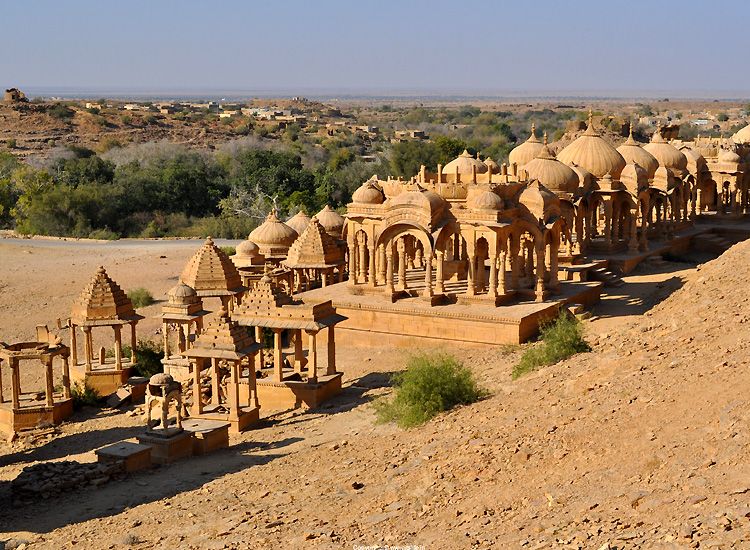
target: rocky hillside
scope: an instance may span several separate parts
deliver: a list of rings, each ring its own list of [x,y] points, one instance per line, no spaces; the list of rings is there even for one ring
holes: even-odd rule
[[[34,548],[107,548],[136,540],[158,548],[350,548],[354,545],[422,545],[426,548],[746,548],[750,537],[750,466],[748,452],[750,307],[744,287],[750,274],[750,243],[742,243],[692,274],[681,288],[642,317],[632,317],[607,334],[588,333],[595,350],[511,382],[510,367],[518,353],[463,351],[462,356],[493,394],[485,401],[450,412],[421,427],[406,432],[390,426],[374,426],[371,407],[351,398],[382,393],[372,376],[362,376],[347,393],[349,401],[319,413],[274,419],[264,428],[246,433],[232,451],[141,476],[100,491],[85,512],[72,496],[68,508],[58,513],[59,525],[74,522],[35,539]],[[388,370],[379,356],[358,359],[364,369]],[[14,520],[10,530],[28,528],[30,521]],[[222,460],[222,475],[210,475],[217,463]],[[38,516],[41,509],[35,508],[24,517]]]

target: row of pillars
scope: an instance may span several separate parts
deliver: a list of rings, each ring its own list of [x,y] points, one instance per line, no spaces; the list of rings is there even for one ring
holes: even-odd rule
[[[294,343],[293,364],[295,372],[300,373],[307,367],[307,380],[311,383],[317,383],[318,362],[317,343],[318,331],[304,331],[307,335],[308,349],[308,354],[305,358],[303,346],[303,329],[291,330]],[[273,355],[274,381],[283,382],[283,369],[284,363],[282,337],[283,329],[272,328],[274,342]],[[336,374],[335,349],[335,334],[333,326],[328,326],[327,331],[327,354],[326,375]],[[262,344],[262,327],[256,327],[256,341]],[[265,368],[262,348],[259,354],[260,360],[259,368]]]
[[[259,407],[255,373],[253,367],[255,352],[250,358],[251,368],[248,369],[249,398],[247,403],[243,405],[240,400],[241,360],[226,360],[230,365],[230,380],[227,386],[227,397],[226,402],[229,418],[235,420],[239,420],[242,407],[253,404],[255,408]],[[219,358],[206,358],[196,357],[193,369],[193,406],[195,410],[194,416],[202,414],[204,409],[201,387],[201,373],[206,366],[205,362],[210,361],[212,391],[211,392],[211,406],[217,406],[221,404],[219,372]]]
[[[89,326],[79,327],[71,322],[70,326],[71,344],[70,343],[72,364],[78,366],[77,334],[76,329],[80,328],[84,335],[84,357],[85,371],[90,373],[93,367],[94,357],[92,331],[93,327]],[[114,336],[115,370],[122,370],[123,357],[122,356],[122,325],[110,325],[114,332]],[[135,355],[137,343],[136,338],[136,322],[129,323],[130,328],[131,350],[131,363],[135,363]],[[99,366],[105,366],[105,361],[104,354],[99,352]]]
[[[542,296],[545,284],[551,288],[558,288],[558,245],[535,245],[531,239],[521,245],[520,239],[510,239],[510,254],[504,249],[494,255],[480,255],[477,251],[467,252],[465,242],[456,235],[448,252],[436,250],[434,262],[432,250],[409,250],[403,236],[397,239],[394,253],[393,242],[373,248],[366,249],[363,240],[350,247],[350,269],[354,276],[350,275],[350,284],[365,283],[373,287],[384,284],[386,295],[408,289],[407,268],[410,262],[417,266],[425,268],[423,296],[429,297],[445,293],[444,261],[459,257],[468,262],[467,283],[467,295],[475,295],[486,290],[488,295],[493,298],[504,295],[511,289],[519,289],[521,270],[530,278],[536,271],[536,288],[538,297]],[[510,289],[506,288],[506,274],[509,262],[511,269]],[[489,281],[485,281],[485,262],[489,258]],[[433,280],[433,262],[435,267]]]
[[[12,408],[16,410],[20,409],[20,397],[22,393],[20,379],[20,362],[18,358],[11,358],[4,360],[0,360],[0,403],[6,402],[3,391],[2,370],[2,363],[7,362],[11,370]],[[47,407],[52,407],[54,403],[54,389],[53,366],[54,356],[49,356],[41,360],[45,368],[45,403]],[[63,373],[62,377],[63,391],[63,398],[68,400],[71,396],[70,383],[69,362],[67,356],[62,356],[62,365]]]
[[[172,354],[173,350],[169,336],[169,329],[171,324],[175,324],[176,344],[174,351],[179,354],[191,348],[193,336],[199,335],[203,329],[203,318],[199,317],[193,320],[173,320],[165,319],[162,326],[163,338],[164,357],[169,358]],[[190,330],[195,323],[195,328],[194,332]]]

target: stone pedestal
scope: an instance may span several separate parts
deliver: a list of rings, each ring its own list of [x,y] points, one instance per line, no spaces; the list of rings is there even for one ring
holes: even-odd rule
[[[192,455],[193,442],[190,434],[185,431],[166,437],[150,434],[138,436],[138,441],[143,445],[151,446],[151,459],[154,464],[167,464],[188,457]]]
[[[285,380],[281,382],[274,381],[271,376],[257,379],[257,385],[258,397],[264,408],[270,410],[284,410],[296,408],[315,408],[325,401],[333,397],[341,392],[341,387],[342,372],[331,375],[319,375],[317,382],[309,382],[298,380]]]
[[[152,447],[137,443],[126,441],[122,441],[94,451],[98,458],[98,462],[107,464],[116,463],[122,463],[125,472],[133,472],[149,468],[151,465],[151,455]]]
[[[130,386],[132,395],[131,400],[132,403],[143,403],[145,400],[145,396],[146,388],[148,384],[148,378],[144,377],[136,376],[132,376],[127,380],[127,385]]]
[[[226,422],[197,419],[188,419],[183,422],[183,429],[192,436],[193,448],[193,455],[200,455],[207,454],[216,450],[228,447],[229,441],[229,431],[230,423]]]

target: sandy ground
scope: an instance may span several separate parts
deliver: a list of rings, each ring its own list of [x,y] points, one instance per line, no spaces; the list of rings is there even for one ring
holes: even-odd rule
[[[679,289],[685,281],[697,279],[693,264],[670,263],[638,270],[604,298],[585,327],[595,350],[512,382],[509,373],[521,350],[506,347],[486,350],[453,348],[492,395],[476,405],[459,408],[411,431],[375,424],[371,399],[388,392],[388,374],[403,367],[405,350],[355,348],[337,341],[338,365],[345,374],[345,392],[319,411],[282,413],[265,417],[258,428],[232,438],[230,449],[128,477],[95,489],[89,487],[53,500],[12,508],[8,485],[26,465],[48,460],[94,461],[94,449],[140,433],[144,417],[131,413],[84,410],[62,426],[59,433],[36,442],[0,443],[0,529],[7,538],[28,540],[33,548],[351,548],[357,545],[422,545],[426,548],[538,548],[745,547],[750,508],[745,509],[750,473],[744,423],[750,377],[715,357],[744,348],[744,341],[720,338],[737,327],[721,324],[720,310],[696,318],[696,300]],[[101,263],[123,288],[146,287],[158,298],[164,296],[199,243],[44,244],[0,241],[0,339],[8,341],[33,335],[34,326],[66,315],[72,301]],[[713,308],[728,305],[713,287],[704,289]],[[750,248],[740,244],[732,250],[737,264],[745,264]],[[158,304],[140,311],[150,318],[158,314]],[[741,272],[722,266],[740,280],[749,270],[743,265]],[[691,336],[700,332],[701,346],[687,345]],[[148,319],[143,334],[156,329],[157,321]]]

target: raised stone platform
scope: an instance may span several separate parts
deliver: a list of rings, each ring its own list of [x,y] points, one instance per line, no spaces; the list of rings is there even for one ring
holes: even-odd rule
[[[34,399],[32,395],[25,394],[21,396],[19,401],[20,407],[15,409],[9,401],[0,404],[0,431],[11,433],[24,429],[32,428],[42,425],[58,425],[73,414],[73,398],[55,400],[52,406],[47,406],[44,400]]]
[[[256,383],[259,400],[265,409],[276,410],[284,410],[301,407],[314,408],[341,392],[341,385],[342,373],[337,373],[333,375],[318,375],[317,383],[309,383],[303,380],[286,380],[278,382],[270,378],[258,378]]]
[[[530,301],[496,306],[492,303],[450,304],[433,306],[420,297],[402,299],[393,303],[383,295],[368,293],[353,295],[348,287],[348,283],[341,283],[303,293],[299,297],[310,303],[332,300],[337,312],[347,318],[337,326],[338,336],[350,344],[378,346],[388,345],[405,347],[428,342],[457,341],[472,344],[492,344],[497,345],[522,343],[537,334],[540,322],[555,316],[561,307],[569,303],[592,305],[598,301],[602,288],[602,282],[575,282],[565,281],[560,284],[560,291],[543,302]]]
[[[229,432],[233,434],[237,434],[249,428],[259,420],[259,408],[253,407],[242,407],[238,418],[231,417],[224,408],[212,405],[205,405],[201,414],[191,414],[191,418],[196,419],[229,423]],[[239,390],[242,391],[242,384]]]
[[[110,395],[127,382],[130,377],[132,368],[129,364],[121,369],[96,367],[92,368],[91,372],[86,372],[85,365],[70,365],[71,380],[96,390],[102,396]]]

